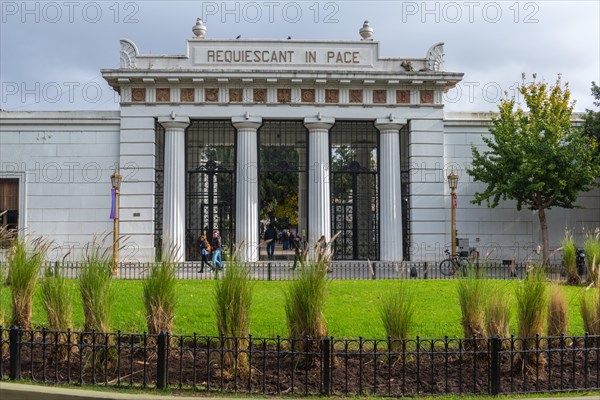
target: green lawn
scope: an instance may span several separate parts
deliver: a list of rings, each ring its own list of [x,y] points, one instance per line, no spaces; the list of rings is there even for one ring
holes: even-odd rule
[[[365,338],[384,338],[385,334],[379,316],[378,309],[382,296],[400,285],[400,281],[331,281],[325,309],[330,335],[340,338],[349,338],[361,336]],[[455,280],[420,280],[416,281],[404,281],[416,298],[416,319],[412,332],[412,336],[431,337],[461,337],[460,316]],[[214,281],[182,281],[177,282],[178,297],[174,333],[185,334],[196,332],[201,335],[217,335],[213,309],[213,299]],[[270,282],[258,281],[253,283],[255,289],[251,321],[251,332],[255,337],[286,335],[285,317],[283,305],[284,295],[288,282]],[[144,312],[141,281],[116,280],[115,303],[113,318],[113,329],[128,332],[141,332],[145,330]],[[570,309],[569,335],[583,335],[582,321],[579,311],[579,295],[583,287],[565,287]],[[75,329],[81,329],[83,322],[83,313],[76,280],[71,283],[75,294],[73,307]],[[515,281],[491,281],[491,285],[504,288],[513,308],[511,332],[515,331],[514,301]],[[33,318],[35,326],[43,326],[46,320],[39,297],[35,297]],[[0,297],[0,305],[7,315],[10,309],[10,289],[5,287]]]

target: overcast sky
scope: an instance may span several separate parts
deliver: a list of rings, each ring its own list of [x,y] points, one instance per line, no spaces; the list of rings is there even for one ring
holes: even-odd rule
[[[445,95],[447,111],[493,111],[504,90],[512,94],[523,73],[538,73],[538,78],[553,82],[559,73],[570,85],[577,112],[593,107],[590,91],[591,81],[600,82],[600,1],[439,1],[298,1],[272,0],[245,2],[199,1],[66,1],[1,1],[0,55],[1,108],[7,110],[118,110],[118,100],[100,75],[100,69],[119,67],[119,38],[128,38],[136,44],[142,54],[185,54],[185,40],[191,37],[196,17],[203,17],[208,30],[207,38],[280,38],[342,40],[359,40],[358,30],[367,19],[374,30],[374,39],[380,42],[381,57],[424,57],[428,47],[437,42],[445,42],[445,70],[466,74],[459,88]]]

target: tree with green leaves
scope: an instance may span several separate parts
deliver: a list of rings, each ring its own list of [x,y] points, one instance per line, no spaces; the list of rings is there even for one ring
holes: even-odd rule
[[[600,110],[596,111],[587,109],[584,118],[583,132],[588,136],[595,139],[597,143],[600,142]],[[596,107],[600,108],[600,86],[596,85],[596,83],[592,82],[591,92],[595,100],[593,103]]]
[[[574,208],[579,194],[590,190],[597,186],[596,179],[600,174],[600,164],[597,150],[598,144],[596,140],[583,134],[581,129],[574,127],[571,120],[573,104],[570,100],[569,84],[562,85],[560,75],[554,85],[538,81],[534,73],[532,83],[525,83],[525,75],[518,89],[523,98],[528,111],[518,107],[515,99],[504,98],[499,105],[499,115],[493,119],[490,130],[491,136],[482,138],[488,148],[481,150],[472,145],[473,163],[467,172],[476,181],[487,185],[483,191],[475,193],[472,203],[480,205],[485,201],[488,207],[497,207],[501,200],[516,200],[517,211],[525,207],[537,211],[541,228],[543,252],[543,262],[547,263],[549,256],[548,232],[546,210],[553,207]]]

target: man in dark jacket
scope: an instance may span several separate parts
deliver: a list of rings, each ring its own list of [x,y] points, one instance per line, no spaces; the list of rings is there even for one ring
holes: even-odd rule
[[[266,230],[264,235],[264,239],[267,243],[266,247],[267,251],[267,255],[270,260],[274,257],[275,243],[275,242],[277,238],[277,232],[273,224],[271,223]]]

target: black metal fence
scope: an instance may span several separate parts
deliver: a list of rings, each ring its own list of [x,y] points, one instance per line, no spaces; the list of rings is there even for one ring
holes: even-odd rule
[[[162,334],[157,335],[89,332],[7,329],[0,327],[0,379],[24,379],[44,383],[136,388],[165,388],[213,392],[279,395],[365,395],[388,396],[456,394],[506,394],[565,391],[600,390],[600,336],[515,338],[496,339],[441,339],[381,340],[324,338],[319,340],[275,338],[236,338]]]
[[[442,274],[437,263],[425,262],[401,262],[397,263],[387,262],[338,261],[330,263],[328,275],[330,279],[345,280],[383,280],[406,279],[456,279],[461,277],[461,271],[449,276]],[[273,281],[292,280],[300,268],[293,269],[293,261],[262,261],[246,264],[251,280]],[[523,279],[532,268],[532,264],[527,263],[509,264],[490,262],[474,266],[482,276],[492,279]],[[200,262],[178,262],[176,275],[179,279],[200,280],[210,280],[219,279],[222,273],[214,272],[207,265],[201,273],[202,268]],[[153,263],[120,263],[119,268],[119,279],[143,279],[147,278]],[[42,269],[42,275],[49,269],[53,271],[59,269],[61,274],[70,278],[75,278],[79,276],[84,263],[80,262],[46,263]],[[566,280],[566,271],[560,263],[545,267],[546,276],[552,280]]]

